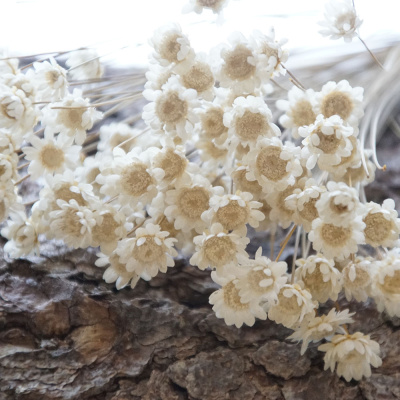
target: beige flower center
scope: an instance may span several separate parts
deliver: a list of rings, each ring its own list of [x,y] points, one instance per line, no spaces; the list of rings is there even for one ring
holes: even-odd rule
[[[386,292],[393,294],[400,294],[400,270],[396,270],[393,276],[385,276],[384,281],[383,287]]]
[[[342,204],[336,204],[333,198],[331,200],[330,198],[329,207],[330,211],[334,214],[340,215],[344,214],[349,213],[349,210],[348,205]]]
[[[320,263],[318,263],[312,273],[307,272],[305,276],[302,277],[305,287],[312,295],[312,297],[319,301],[321,297],[325,300],[327,296],[327,292],[329,293],[331,286],[331,281],[324,282],[323,275],[320,270]]]
[[[100,225],[96,224],[93,229],[93,238],[96,243],[102,243],[112,241],[118,239],[116,233],[116,229],[120,227],[120,224],[116,221],[111,213],[107,213],[102,215],[103,219]]]
[[[281,291],[278,295],[278,305],[285,313],[291,315],[300,313],[299,312],[300,307],[298,304],[297,300],[297,296],[293,294],[291,297],[287,297],[283,295],[283,290],[281,290]]]
[[[76,108],[70,108],[58,109],[57,120],[58,123],[63,125],[67,128],[73,130],[78,130],[82,129],[82,117],[87,108],[82,107]],[[74,102],[70,101],[65,104],[66,107],[73,107],[73,103]]]
[[[238,311],[247,310],[249,307],[248,303],[244,304],[241,301],[238,290],[235,286],[233,282],[234,281],[231,281],[223,287],[223,295],[225,304],[232,309],[236,311]]]
[[[181,44],[177,41],[183,37],[180,34],[174,33],[165,33],[162,41],[159,46],[158,50],[161,58],[165,59],[171,63],[174,62],[179,62],[178,58],[178,54],[181,49]]]
[[[354,264],[351,262],[342,270],[343,282],[344,286],[350,289],[355,289],[364,288],[371,284],[371,277],[367,267],[360,265]],[[350,280],[350,267],[354,265],[356,274],[354,281]]]
[[[369,213],[364,219],[366,226],[364,230],[365,238],[367,244],[374,246],[378,246],[387,239],[390,235],[393,228],[393,220],[387,220],[382,213],[378,212],[376,213]]]
[[[158,245],[155,241],[154,236],[146,235],[146,240],[142,245],[138,246],[136,245],[132,253],[133,257],[140,262],[145,263],[151,263],[157,261],[161,262],[164,256],[164,245]]]
[[[343,120],[347,120],[351,114],[354,108],[354,105],[352,100],[348,94],[343,92],[337,91],[333,91],[324,97],[321,103],[321,111],[325,118],[328,118],[334,115],[339,115]]]
[[[4,221],[6,217],[6,208],[4,200],[5,199],[1,199],[0,202],[0,222]]]
[[[225,61],[223,68],[223,72],[231,79],[241,81],[252,77],[256,69],[256,67],[248,62],[248,58],[253,56],[252,51],[242,44],[238,44],[232,51],[228,51],[223,57]]]
[[[67,209],[63,215],[58,221],[59,232],[64,232],[66,236],[71,236],[69,237],[77,238],[82,236],[81,231],[82,225],[80,221],[80,217],[77,214],[77,210],[73,209]]]
[[[202,129],[202,133],[206,135],[207,137],[212,138],[216,138],[220,136],[227,131],[228,128],[225,127],[223,123],[223,117],[224,113],[223,109],[219,108],[211,108],[201,115]]]
[[[298,101],[292,109],[292,119],[294,124],[299,127],[301,126],[310,125],[315,122],[316,116],[312,108],[311,103],[307,100],[303,99]]]
[[[236,134],[243,140],[250,141],[254,141],[260,136],[264,136],[269,130],[269,124],[267,118],[263,115],[259,113],[254,113],[248,110],[246,110],[242,116],[236,118],[235,124]]]
[[[64,164],[65,158],[63,150],[57,147],[52,144],[48,144],[43,146],[39,154],[39,158],[41,163],[45,169],[53,171],[59,168]]]
[[[186,158],[183,157],[176,153],[171,149],[167,149],[165,153],[160,153],[157,157],[155,161],[155,166],[164,170],[165,174],[164,179],[168,182],[172,181],[173,179],[178,178],[184,173],[186,166],[187,162]]]
[[[181,190],[178,199],[178,204],[181,214],[187,218],[195,220],[200,219],[202,213],[208,209],[209,205],[209,192],[205,188],[201,187],[195,187],[193,188],[186,188]]]
[[[133,139],[133,136],[129,134],[122,134],[118,132],[116,132],[111,135],[109,142],[110,148],[113,149],[118,146],[122,149],[127,153],[133,148],[135,143],[135,139]]]
[[[163,231],[169,232],[169,237],[176,238],[178,234],[180,231],[175,229],[174,225],[174,221],[169,222],[167,218],[165,217],[166,218],[162,218],[161,222],[159,224],[162,232]]]
[[[313,220],[319,217],[318,212],[315,205],[316,203],[319,199],[319,197],[317,198],[312,198],[305,203],[303,205],[303,209],[298,211],[299,214],[301,218],[309,222],[315,221]]]
[[[284,160],[280,158],[281,151],[279,147],[271,146],[265,148],[261,150],[257,156],[256,161],[256,166],[260,174],[264,176],[268,179],[272,181],[276,182],[282,179],[289,174],[286,170],[288,161]]]
[[[56,200],[60,199],[68,203],[71,199],[76,201],[78,205],[83,206],[87,205],[86,201],[83,197],[81,193],[76,193],[70,190],[70,187],[73,185],[70,183],[65,183],[58,189],[54,191],[54,196]],[[54,208],[58,208],[58,207],[55,202],[54,204]]]
[[[262,190],[262,189],[261,185],[256,181],[258,180],[252,181],[247,180],[246,175],[247,171],[244,169],[236,171],[232,174],[232,175],[236,188],[244,192],[248,192],[252,193],[255,197],[261,194]]]
[[[249,216],[249,212],[248,207],[241,207],[236,200],[231,200],[226,206],[219,208],[215,215],[216,222],[218,222],[227,230],[233,230],[247,223]]]
[[[46,72],[45,77],[46,82],[51,86],[54,86],[55,82],[56,84],[61,74],[58,72],[54,70],[52,70]]]
[[[280,192],[279,193],[275,206],[281,213],[283,218],[286,219],[291,219],[294,213],[294,210],[287,208],[285,200],[288,196],[292,195],[293,193],[298,187],[297,185],[291,185],[293,186],[289,186],[284,190]]]
[[[132,163],[124,168],[122,172],[121,171],[120,182],[123,193],[129,195],[136,197],[140,196],[147,192],[148,187],[154,182],[151,176],[147,171],[147,167],[145,164],[137,163]]]
[[[223,159],[227,156],[228,150],[224,148],[221,148],[217,146],[212,142],[202,142],[199,146],[203,151],[204,152],[208,154],[211,158],[216,159]]]
[[[352,232],[350,228],[343,227],[324,223],[321,232],[321,236],[324,242],[329,244],[329,246],[336,247],[341,247],[345,246],[348,241],[351,237]]]
[[[212,8],[218,5],[223,0],[197,0],[197,2],[200,6],[208,8]]]
[[[156,102],[155,109],[155,113],[162,123],[169,123],[176,124],[186,119],[188,109],[188,105],[186,101],[180,99],[178,93],[173,91],[168,91],[159,97]]]
[[[203,251],[205,256],[212,266],[219,267],[223,266],[229,263],[234,260],[236,254],[236,250],[235,245],[228,236],[224,236],[218,237],[219,236],[214,236],[205,241],[203,248]]]
[[[272,207],[268,204],[266,200],[260,200],[258,201],[262,203],[262,207],[257,210],[261,211],[265,216],[265,218],[264,222],[268,221],[269,219],[269,215],[272,209]]]
[[[270,288],[274,286],[270,285],[266,287],[261,287],[259,283],[263,280],[270,279],[274,280],[273,276],[268,276],[264,273],[263,269],[257,270],[252,269],[247,275],[247,280],[252,291],[254,291],[260,294],[266,293],[272,290]]]
[[[184,82],[185,87],[195,89],[199,93],[203,92],[213,87],[214,83],[214,77],[211,70],[210,66],[208,64],[201,62],[196,62],[189,70],[187,73],[182,76],[183,84]]]
[[[335,154],[340,145],[342,139],[338,139],[334,133],[330,135],[326,135],[319,129],[314,133],[318,135],[320,142],[316,147],[320,149],[323,153],[328,154]]]

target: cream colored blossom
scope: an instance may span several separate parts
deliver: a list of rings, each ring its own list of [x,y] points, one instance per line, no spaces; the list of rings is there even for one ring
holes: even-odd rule
[[[353,133],[353,129],[343,124],[343,121],[337,114],[326,118],[320,113],[312,125],[300,127],[298,131],[300,136],[306,138],[301,142],[304,146],[301,153],[303,158],[307,159],[306,165],[309,170],[313,169],[317,162],[320,169],[324,170],[340,163],[344,157],[350,157],[352,149],[352,142],[348,139]]]
[[[286,112],[280,117],[279,120],[283,127],[291,130],[292,137],[296,139],[300,138],[298,130],[301,127],[310,125],[314,123],[317,116],[314,111],[313,107],[315,92],[311,89],[304,91],[295,86],[293,86],[288,92],[288,100],[278,100],[276,104],[279,109]]]
[[[342,270],[343,286],[346,298],[349,302],[353,298],[358,301],[366,301],[371,293],[371,285],[373,276],[376,268],[374,260],[372,257],[365,257],[357,256],[355,259],[350,261]]]
[[[253,326],[255,322],[255,318],[259,318],[265,320],[267,316],[265,312],[257,302],[244,302],[239,295],[239,291],[236,286],[237,280],[234,275],[222,276],[217,275],[215,272],[211,272],[211,276],[214,281],[223,287],[211,294],[209,301],[213,306],[213,310],[218,318],[223,318],[225,322],[228,326],[235,325],[238,329],[244,324],[249,326]]]
[[[167,237],[169,233],[161,230],[159,225],[147,222],[144,227],[140,227],[136,229],[134,238],[125,238],[120,241],[115,252],[120,258],[120,262],[126,264],[126,270],[129,272],[134,272],[138,275],[150,278],[154,277],[160,272],[166,272],[168,267],[173,267],[175,263],[173,257],[177,256],[177,251],[172,247],[176,239]]]
[[[386,311],[388,315],[392,317],[395,316],[400,317],[400,256],[397,248],[388,252],[384,259],[375,263],[377,269],[373,277],[371,298],[373,297],[377,305],[379,312]]]
[[[207,231],[201,235],[195,237],[193,241],[196,246],[196,251],[190,259],[190,264],[198,266],[202,271],[208,267],[215,268],[218,275],[222,275],[225,270],[229,270],[229,267],[237,265],[241,260],[247,258],[248,255],[245,249],[250,240],[246,237],[242,237],[236,234],[235,231],[231,233],[226,233],[221,224],[215,222],[210,228],[210,232]]]
[[[297,260],[296,264],[298,267],[295,272],[296,280],[300,280],[303,281],[305,287],[311,294],[313,299],[321,303],[325,302],[329,299],[336,301],[342,288],[342,277],[340,271],[335,268],[335,264],[333,260],[325,258],[320,254],[308,256],[306,259],[301,259]]]
[[[366,225],[364,231],[365,239],[366,243],[374,247],[382,246],[385,247],[394,247],[399,245],[400,223],[393,199],[386,199],[381,206],[373,202],[366,203],[363,221]]]
[[[259,139],[253,149],[243,158],[242,162],[250,167],[246,175],[247,180],[257,180],[265,193],[270,193],[276,191],[282,191],[295,183],[295,179],[301,175],[303,171],[299,161],[300,153],[300,148],[295,146],[290,142],[283,143],[279,138],[274,137],[270,139],[268,138]]]
[[[325,352],[324,360],[325,364],[324,369],[330,368],[332,372],[336,369],[338,377],[343,376],[348,383],[351,379],[361,380],[364,375],[367,378],[371,376],[371,365],[376,368],[382,365],[382,359],[379,357],[380,351],[379,343],[370,339],[370,335],[365,335],[359,331],[351,335],[349,334],[335,335],[330,342],[319,346],[318,350]]]
[[[275,262],[266,257],[262,257],[262,249],[260,246],[255,255],[255,259],[246,259],[242,261],[240,265],[243,269],[242,274],[238,274],[238,279],[235,285],[239,292],[240,299],[245,302],[255,302],[262,303],[265,310],[269,310],[269,307],[277,303],[278,299],[278,294],[283,285],[287,282],[287,264],[284,262]]]
[[[365,243],[365,238],[363,232],[365,225],[362,221],[362,217],[360,216],[352,220],[348,221],[348,225],[344,226],[339,226],[325,222],[320,218],[315,219],[312,224],[312,229],[308,236],[309,240],[313,243],[313,248],[317,251],[322,253],[325,257],[330,258],[334,257],[341,260],[358,251],[358,245]]]
[[[104,68],[101,63],[100,59],[96,50],[92,49],[80,49],[69,53],[66,64],[69,68],[68,72],[72,79],[77,80],[87,80],[99,78],[104,74]]]
[[[321,219],[326,223],[332,224],[336,226],[346,226],[353,220],[364,213],[364,208],[360,202],[358,193],[356,189],[348,186],[346,183],[329,181],[326,186],[327,190],[323,193],[322,193],[320,198],[315,204]]]
[[[343,334],[345,331],[341,326],[341,325],[355,322],[351,317],[356,313],[349,313],[349,310],[340,311],[336,312],[333,307],[327,315],[315,316],[310,315],[309,317],[304,319],[299,328],[291,335],[287,338],[296,341],[302,341],[301,354],[303,355],[307,349],[309,343],[312,342],[314,343],[322,340],[331,338],[335,333],[339,332]]]
[[[269,308],[268,314],[268,318],[289,328],[293,328],[303,320],[306,315],[314,311],[317,306],[316,302],[312,300],[312,297],[309,291],[305,289],[301,282],[291,285],[293,284],[285,284],[281,289],[278,295],[278,302]]]
[[[255,228],[256,228],[265,217],[261,212],[257,210],[262,204],[256,201],[252,201],[253,196],[250,193],[238,191],[233,195],[229,194],[219,195],[214,195],[210,200],[210,208],[202,214],[201,218],[209,224],[216,223],[220,223],[226,231],[230,231],[234,230],[245,236],[247,232],[246,227],[246,223]]]

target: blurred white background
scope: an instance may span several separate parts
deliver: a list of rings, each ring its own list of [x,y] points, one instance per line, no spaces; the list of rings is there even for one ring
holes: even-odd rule
[[[184,32],[189,35],[192,45],[196,51],[205,51],[225,40],[232,31],[238,30],[247,35],[255,28],[265,32],[269,26],[274,26],[277,38],[287,38],[289,50],[303,50],[315,47],[322,47],[341,52],[357,51],[363,48],[359,41],[355,41],[349,46],[342,41],[331,41],[318,33],[319,27],[317,22],[323,19],[324,6],[325,0],[230,0],[228,7],[224,11],[224,23],[217,23],[217,17],[208,10],[200,15],[193,13],[183,15],[181,11],[187,0],[17,0],[2,0],[2,21],[0,25],[0,48],[9,55],[23,55],[54,51],[63,51],[85,46],[98,48],[99,54],[109,54],[102,59],[109,65],[114,63],[144,65],[150,50],[147,41],[156,28],[168,22],[179,22]],[[359,15],[364,21],[359,33],[372,49],[379,46],[389,38],[400,36],[400,26],[398,22],[397,9],[400,0],[382,0],[378,1],[356,0],[355,4]]]

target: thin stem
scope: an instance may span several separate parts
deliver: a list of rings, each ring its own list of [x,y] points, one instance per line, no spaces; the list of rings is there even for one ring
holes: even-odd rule
[[[376,57],[368,47],[367,45],[361,37],[357,34],[357,36],[362,43],[373,59],[382,70],[386,70],[385,69],[378,59]]]
[[[18,185],[27,179],[32,175],[28,174],[13,184],[16,186]]]
[[[296,236],[295,245],[292,263],[291,278],[291,284],[294,284],[295,275],[296,263],[297,256],[301,233],[302,233],[302,229],[301,226],[300,226],[296,233]]]
[[[26,163],[21,165],[17,167],[17,170],[23,169],[24,168],[28,166],[29,166],[30,162],[28,162]]]
[[[146,220],[143,220],[142,222],[135,227],[130,231],[127,234],[127,236],[131,235],[133,233],[140,227],[144,224]]]
[[[273,260],[274,256],[274,249],[276,234],[276,232],[275,231],[270,234],[270,259]]]
[[[295,224],[287,236],[282,245],[277,257],[276,257],[275,261],[278,261],[284,250],[290,239],[297,227]]]
[[[289,75],[296,84],[296,86],[297,86],[304,91],[306,90],[304,86],[290,71],[281,63],[282,67],[286,70]]]

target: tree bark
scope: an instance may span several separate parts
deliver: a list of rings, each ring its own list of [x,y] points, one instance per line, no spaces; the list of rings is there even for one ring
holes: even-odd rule
[[[230,328],[221,320],[216,318],[208,302],[209,295],[217,288],[206,271],[201,271],[181,259],[174,268],[148,282],[141,281],[135,289],[126,288],[120,291],[102,281],[103,270],[94,266],[95,251],[69,250],[61,244],[53,241],[44,244],[41,257],[7,262],[2,253],[0,271],[0,399],[9,400],[53,399],[162,400],[200,399],[205,400],[235,399],[258,400],[400,399],[400,333],[398,319],[389,319],[377,311],[373,301],[363,304],[340,300],[341,306],[357,312],[356,322],[350,326],[351,333],[360,330],[381,344],[383,364],[370,378],[348,383],[329,371],[323,371],[323,355],[317,351],[318,344],[311,345],[304,356],[300,356],[300,346],[286,340],[289,330],[270,321],[257,321],[254,327]],[[377,181],[370,186],[367,198],[379,202],[388,197],[393,197],[399,206],[398,190],[399,182],[398,144],[390,136],[383,144],[381,154],[389,170],[377,173]],[[283,255],[283,259],[290,259],[290,247]],[[258,238],[252,240],[253,249],[258,247]]]

